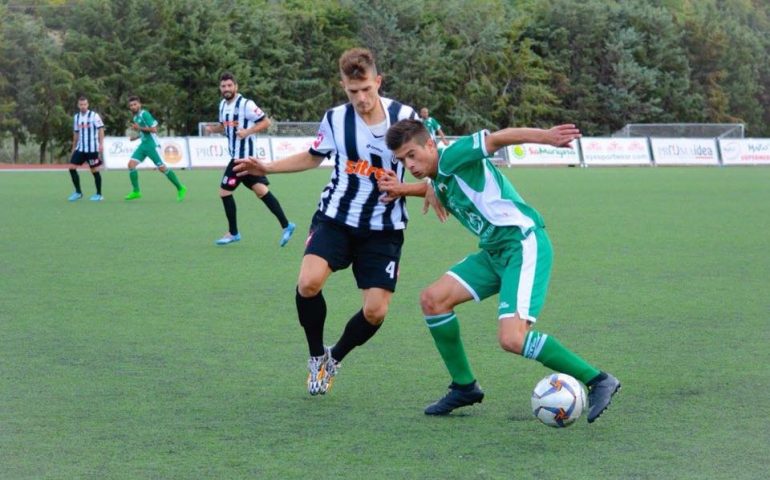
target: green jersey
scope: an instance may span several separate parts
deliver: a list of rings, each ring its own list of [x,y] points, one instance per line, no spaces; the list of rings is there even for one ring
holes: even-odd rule
[[[430,134],[431,138],[435,139],[437,131],[441,129],[441,125],[439,123],[436,119],[432,117],[428,117],[427,119],[423,119],[422,121],[424,125]]]
[[[158,125],[158,123],[154,118],[147,110],[141,109],[133,118],[133,122],[144,128],[149,127],[154,127]],[[159,146],[158,138],[156,134],[151,132],[140,131],[140,136],[142,144],[149,144],[154,147]]]
[[[532,231],[545,225],[539,213],[525,202],[510,182],[489,160],[484,141],[487,131],[481,131],[469,136],[462,137],[450,146],[439,150],[438,173],[432,185],[438,199],[460,222],[466,228],[479,238],[479,247],[486,250],[497,250],[511,244],[522,240]]]

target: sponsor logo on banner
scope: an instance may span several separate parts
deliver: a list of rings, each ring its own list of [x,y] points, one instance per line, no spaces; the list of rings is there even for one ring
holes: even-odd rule
[[[546,164],[562,165],[579,164],[580,162],[577,150],[574,147],[576,142],[569,144],[574,148],[561,148],[548,145],[527,143],[519,145],[513,145],[508,148],[509,156],[512,165],[521,164],[531,164],[535,165],[539,164],[548,165]]]
[[[754,164],[770,164],[770,139],[720,139],[719,144],[723,163],[727,165]]]
[[[162,155],[164,162],[171,164],[177,164],[183,159],[183,155],[180,147],[177,143],[173,142],[168,142],[163,145],[163,150]]]
[[[107,169],[126,169],[131,156],[141,143],[137,141],[131,142],[125,137],[105,137],[104,142],[104,163]],[[159,152],[163,160],[169,167],[176,168],[187,168],[189,165],[189,161],[187,149],[187,139],[184,137],[160,137],[158,140],[160,147]],[[142,169],[153,169],[157,167],[147,158],[136,167]]]
[[[229,162],[231,158],[226,137],[222,136],[208,136],[204,137],[189,137],[188,140],[192,167],[220,167],[224,168]],[[269,152],[269,139],[264,137],[257,137],[255,141],[255,156],[261,160],[269,161],[270,157]]]
[[[667,138],[650,138],[653,154],[656,164],[660,164],[664,165],[669,164],[689,164],[712,165],[718,164],[716,148],[716,143],[714,139]]]
[[[580,139],[583,156],[583,160],[586,165],[650,165],[650,157],[646,138],[617,138],[585,137]]]

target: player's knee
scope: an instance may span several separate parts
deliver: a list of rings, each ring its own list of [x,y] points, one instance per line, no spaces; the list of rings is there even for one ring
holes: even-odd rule
[[[323,283],[314,279],[310,278],[306,278],[300,277],[297,288],[300,295],[307,298],[316,296],[321,291],[323,287]]]
[[[525,323],[520,328],[517,322],[516,327],[518,328],[501,329],[498,334],[499,343],[502,349],[509,352],[520,355],[522,353],[526,335],[528,330]]]
[[[384,320],[388,312],[388,305],[383,302],[382,303],[373,305],[368,304],[364,306],[363,311],[364,316],[367,321],[368,322],[373,325],[377,325],[381,324]]]
[[[436,315],[445,313],[451,310],[452,306],[446,304],[436,290],[431,288],[426,288],[421,292],[420,301],[421,309],[425,315]]]

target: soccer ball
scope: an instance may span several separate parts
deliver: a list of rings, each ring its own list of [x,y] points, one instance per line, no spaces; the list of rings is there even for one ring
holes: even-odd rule
[[[531,398],[532,413],[544,424],[556,428],[564,428],[575,422],[581,415],[586,405],[586,397],[582,385],[574,378],[568,375],[560,373],[556,373],[547,376],[538,382],[533,391]]]

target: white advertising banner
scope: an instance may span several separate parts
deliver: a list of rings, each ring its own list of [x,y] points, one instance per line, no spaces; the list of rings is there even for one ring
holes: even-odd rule
[[[527,143],[519,145],[513,145],[508,147],[508,158],[510,166],[523,165],[580,165],[580,160],[577,148],[577,142],[574,141],[569,145],[573,148],[559,148],[547,145]]]
[[[202,137],[188,137],[188,141],[191,165],[193,168],[206,167],[219,167],[224,169],[231,159],[228,148],[227,138],[223,136],[206,136]],[[256,142],[256,149],[257,157],[263,160],[270,161],[270,149],[269,138],[258,136]]]
[[[127,169],[131,156],[140,144],[140,140],[129,141],[127,137],[105,137],[104,142],[104,163],[107,169]],[[187,146],[187,139],[184,137],[159,137],[160,145],[159,153],[165,164],[172,169],[189,168],[190,164]],[[153,169],[157,167],[149,158],[141,162],[137,168],[142,169]]]
[[[745,165],[770,164],[770,139],[720,139],[719,143],[722,161],[723,165]]]
[[[271,137],[271,144],[273,159],[275,161],[300,152],[307,152],[312,146],[317,137]],[[324,159],[321,165],[328,167],[333,165],[333,159]]]
[[[650,138],[652,152],[654,160],[657,165],[718,165],[718,159],[715,139],[666,138]]]
[[[580,139],[581,150],[584,164],[588,166],[615,165],[651,165],[651,158],[646,138],[617,138],[585,137]]]

